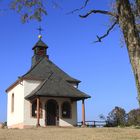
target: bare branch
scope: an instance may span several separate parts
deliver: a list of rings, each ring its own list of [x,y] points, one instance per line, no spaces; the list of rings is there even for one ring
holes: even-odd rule
[[[94,42],[94,43],[101,42],[103,38],[107,37],[112,29],[113,29],[118,22],[118,21],[117,19],[107,31],[105,34],[100,37],[97,35],[97,39],[99,40],[95,41]]]
[[[139,16],[140,14],[140,0],[135,0],[136,5],[137,7],[136,6],[137,10]]]
[[[53,8],[56,9],[64,9],[60,6],[61,5],[56,2],[57,1],[52,1]]]
[[[87,13],[84,15],[78,15],[82,18],[85,18],[94,13],[95,15],[96,13],[103,14],[113,16],[113,17],[118,18],[118,15],[115,13],[103,10],[91,10],[91,11]]]
[[[66,14],[72,14],[85,8],[89,2],[91,0],[85,0],[85,1],[84,5],[80,8],[74,10]]]

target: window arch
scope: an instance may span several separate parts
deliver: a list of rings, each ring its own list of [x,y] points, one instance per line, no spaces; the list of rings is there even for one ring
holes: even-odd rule
[[[36,118],[37,116],[37,101],[35,99],[31,104],[31,116]],[[40,105],[40,118],[42,118],[42,114],[43,116],[42,111],[42,104],[40,103],[39,107]]]
[[[70,118],[71,116],[71,104],[69,102],[65,101],[64,103],[63,101],[62,108],[62,117],[65,118]]]
[[[14,96],[14,92],[11,97],[11,112],[14,112],[14,99],[15,101]]]

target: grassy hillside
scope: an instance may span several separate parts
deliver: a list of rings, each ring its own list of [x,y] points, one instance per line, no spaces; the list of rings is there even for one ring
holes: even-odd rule
[[[0,129],[0,140],[140,140],[140,129],[126,128],[56,128],[50,127],[48,128],[43,128],[25,129],[21,130],[15,129]]]

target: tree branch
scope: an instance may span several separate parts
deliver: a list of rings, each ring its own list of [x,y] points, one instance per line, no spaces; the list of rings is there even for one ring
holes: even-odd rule
[[[103,14],[113,16],[113,17],[118,18],[118,15],[115,13],[103,10],[91,10],[91,11],[84,15],[78,15],[82,18],[85,18],[94,13],[95,15],[96,13]]]
[[[85,8],[89,2],[91,0],[85,0],[85,1],[84,5],[80,8],[74,10],[66,14],[72,14]]]
[[[136,24],[136,27],[139,32],[140,32],[140,24]]]
[[[103,38],[107,37],[112,29],[113,29],[118,22],[118,21],[117,19],[107,31],[105,34],[100,37],[97,35],[97,39],[99,40],[95,41],[94,42],[94,43],[101,42]]]
[[[138,15],[140,15],[140,0],[135,0],[136,6],[137,10],[136,8]]]

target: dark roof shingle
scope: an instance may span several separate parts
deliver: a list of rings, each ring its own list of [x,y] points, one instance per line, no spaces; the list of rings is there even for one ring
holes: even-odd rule
[[[89,98],[90,98],[90,96],[79,90],[71,85],[60,77],[54,74],[55,73],[50,73],[46,79],[39,86],[28,95],[24,98],[26,99],[30,99],[29,100],[34,97],[38,96],[53,97],[61,97],[72,98],[76,100],[84,99]]]
[[[32,50],[36,47],[41,47],[48,48],[48,46],[40,39],[34,46],[32,49]]]
[[[41,60],[34,66],[24,75],[23,74],[22,78],[28,78],[43,79],[43,80],[47,78],[49,73],[53,72],[53,73],[57,75],[63,79],[67,81],[72,82],[80,83],[80,81],[76,79],[73,78],[66,73],[58,67],[51,61],[46,57],[45,57]]]

